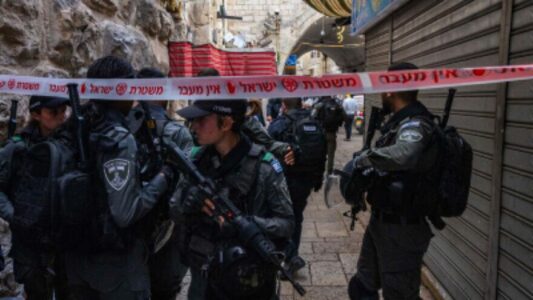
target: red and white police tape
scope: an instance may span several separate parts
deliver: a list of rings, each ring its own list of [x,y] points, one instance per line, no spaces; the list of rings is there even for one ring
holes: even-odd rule
[[[319,77],[299,76],[263,76],[229,77],[171,78],[145,79],[67,79],[21,76],[0,75],[0,93],[26,95],[67,96],[66,83],[78,83],[81,99],[151,100],[183,100],[206,99],[265,98],[309,97],[351,93],[352,94],[363,94],[410,90],[416,89],[421,90],[497,83],[533,79],[533,64],[523,65],[446,69],[427,69],[389,72],[385,71],[331,75]]]

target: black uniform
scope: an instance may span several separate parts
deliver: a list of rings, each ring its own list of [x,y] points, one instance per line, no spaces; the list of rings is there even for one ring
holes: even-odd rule
[[[251,143],[246,137],[241,135],[241,141],[221,160],[213,146],[194,149],[191,155],[195,163],[203,174],[212,178],[222,192],[226,193],[236,206],[252,218],[268,237],[279,242],[287,241],[291,235],[293,227],[293,214],[285,180],[281,166],[271,153],[265,152],[262,147]],[[232,235],[226,235],[217,223],[202,213],[196,214],[185,213],[183,203],[185,195],[178,190],[171,204],[171,209],[177,221],[184,223],[182,237],[182,242],[192,274],[192,280],[188,295],[190,300],[207,299],[227,299],[222,292],[215,290],[212,284],[202,274],[202,267],[209,265],[209,258],[213,258],[216,249],[232,243],[236,237]],[[261,297],[269,297],[275,294],[275,277],[270,277],[270,289],[262,292]],[[190,184],[185,181],[180,184],[182,190],[186,191]]]
[[[51,299],[55,289],[56,299],[66,299],[66,289],[65,274],[62,255],[51,247],[42,248],[28,242],[27,237],[23,237],[13,232],[12,239],[12,246],[9,256],[13,258],[13,267],[16,282],[23,283],[28,299]],[[22,148],[27,149],[33,145],[46,141],[48,138],[41,135],[37,124],[31,122],[21,133],[20,137],[9,142],[0,152],[0,216],[9,222],[13,222],[14,212],[14,206],[24,206],[24,203],[14,203],[10,201],[25,201],[16,195],[18,190],[16,186],[20,185],[22,187],[24,183],[20,182],[22,174],[26,169],[23,161],[24,157]]]
[[[341,105],[337,103],[335,99],[330,97],[325,97],[313,107],[312,115],[316,118],[321,121],[322,125],[326,132],[327,146],[327,165],[326,170],[328,175],[333,172],[334,162],[334,157],[337,145],[336,141],[338,128],[342,125],[346,117],[343,109]]]
[[[372,206],[372,213],[369,225],[365,233],[356,274],[350,283],[350,294],[353,300],[371,292],[377,300],[377,290],[382,288],[384,299],[418,299],[422,259],[428,247],[432,234],[430,228],[423,215],[418,214],[415,207],[410,204],[417,193],[417,182],[421,182],[421,176],[426,176],[435,165],[438,158],[438,144],[434,142],[433,130],[434,126],[429,112],[420,102],[415,101],[393,115],[382,129],[382,135],[376,143],[376,147],[363,152],[355,162],[357,168],[373,167],[380,174],[368,192],[368,200]]]
[[[175,227],[175,223],[168,218],[168,204],[163,201],[157,207],[148,217],[151,226],[149,226],[148,238],[152,244],[163,242],[154,239],[160,238],[152,232],[152,228],[156,227],[156,232],[161,235],[171,234],[164,246],[155,253],[151,255],[149,262],[151,285],[152,299],[159,300],[170,299],[174,300],[181,289],[181,283],[187,271],[187,267],[182,262],[179,251],[178,231]],[[167,115],[163,107],[156,105],[148,104],[152,118],[156,121],[156,129],[157,133],[161,138],[163,143],[172,147],[177,147],[188,154],[193,146],[193,141],[191,135],[186,127],[171,119]],[[142,130],[136,133],[137,141],[141,143],[140,148],[146,150],[141,155],[141,166],[150,161],[146,157],[154,157],[157,153],[151,153],[149,149],[143,146],[144,139],[149,137],[142,137]],[[135,123],[141,121],[136,119],[136,115],[143,116],[141,106],[136,106],[130,114],[130,123]],[[139,127],[134,125],[129,127]]]
[[[156,205],[158,200],[166,191],[170,181],[165,174],[159,173],[142,187],[139,173],[136,142],[132,134],[128,131],[125,117],[119,112],[93,103],[92,109],[87,110],[91,114],[85,117],[90,123],[89,148],[93,179],[91,188],[96,209],[91,219],[88,251],[70,251],[66,253],[66,267],[70,290],[72,299],[150,299],[150,281],[147,260],[149,253],[145,240],[141,233],[142,222],[138,222]]]
[[[288,262],[299,255],[298,251],[300,243],[303,219],[303,213],[307,204],[307,199],[314,188],[320,189],[325,165],[324,162],[316,164],[316,170],[302,170],[298,169],[298,162],[294,167],[286,166],[285,173],[295,216],[295,229],[286,252],[286,261]],[[293,109],[280,116],[269,125],[268,132],[274,139],[284,141],[287,133],[291,131],[294,122],[310,116],[310,111],[302,108],[298,109]]]

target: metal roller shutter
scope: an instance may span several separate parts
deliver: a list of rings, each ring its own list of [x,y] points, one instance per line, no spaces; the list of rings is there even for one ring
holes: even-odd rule
[[[494,152],[494,138],[497,85],[460,88],[458,91],[450,119],[450,125],[456,126],[464,137],[471,143],[474,149],[474,166],[471,193],[467,209],[463,216],[446,220],[447,228],[442,231],[436,231],[425,260],[428,267],[453,297],[457,299],[481,299],[486,291],[486,283],[490,225],[490,207],[493,177],[492,172]],[[478,1],[450,0],[448,1],[411,1],[411,7],[407,6],[393,15],[393,35],[392,62],[409,61],[423,67],[461,67],[491,65],[498,61],[501,6],[500,0]],[[420,93],[420,99],[436,114],[442,114],[446,95],[446,90],[435,90]],[[412,15],[414,9],[418,14]]]
[[[533,299],[533,152],[533,83],[529,81],[509,84],[507,93],[503,167],[500,236],[498,270],[497,298],[506,299]],[[511,34],[509,63],[514,64],[533,63],[533,1],[522,0],[514,2]]]
[[[440,232],[436,231],[425,260],[426,265],[452,297],[456,299],[533,299],[533,180],[533,83],[529,81],[500,85],[491,85],[463,87],[458,90],[450,121],[474,147],[474,169],[468,207],[463,216],[446,220],[448,227]],[[510,64],[533,63],[533,1],[529,0],[412,0],[385,20],[366,32],[367,70],[386,69],[388,62],[410,61],[422,67],[467,67],[493,65],[507,62],[508,51]],[[436,114],[442,114],[447,90],[433,90],[420,93],[420,99]],[[365,106],[379,105],[379,96],[373,95]],[[504,23],[512,21],[510,32]]]
[[[365,39],[366,40],[365,53],[366,60],[365,67],[367,71],[380,70],[388,69],[387,68],[390,62],[390,21],[383,21],[366,34]],[[370,94],[365,96],[365,112],[369,113],[372,106],[379,106],[381,100],[379,94]]]

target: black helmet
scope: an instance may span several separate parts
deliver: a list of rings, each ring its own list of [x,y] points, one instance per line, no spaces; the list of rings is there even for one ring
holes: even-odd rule
[[[265,299],[271,299],[273,290],[275,292],[276,276],[276,270],[262,260],[259,256],[243,247],[238,245],[233,245],[220,250],[211,265],[209,275],[210,281],[214,289],[228,299],[252,299],[256,300]]]

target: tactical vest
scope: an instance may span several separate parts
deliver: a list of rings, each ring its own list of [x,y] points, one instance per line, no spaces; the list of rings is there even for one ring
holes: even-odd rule
[[[412,170],[404,171],[388,172],[383,176],[378,175],[373,178],[372,183],[368,191],[367,198],[373,209],[378,209],[384,212],[406,216],[426,216],[431,215],[436,208],[438,201],[435,195],[427,194],[433,190],[427,187],[434,187],[438,185],[439,172],[438,168],[433,167],[429,167],[424,170],[416,167]],[[434,122],[429,117],[419,116],[413,116],[406,121],[399,124],[387,132],[376,141],[375,148],[381,148],[386,147],[395,143],[397,134],[402,125],[413,120],[419,120],[435,126]],[[430,148],[434,146],[435,142],[434,134],[433,137],[422,154],[423,157]],[[433,165],[437,164],[436,160]]]
[[[79,243],[84,246],[77,249],[87,252],[118,251],[118,252],[128,250],[134,242],[136,235],[136,228],[133,226],[126,228],[119,227],[115,222],[110,211],[105,184],[100,176],[97,168],[93,167],[89,172],[91,179],[91,187],[89,193],[91,194],[92,204],[90,214],[90,220],[88,220],[87,229],[83,231],[86,236],[86,240]],[[114,131],[112,125],[102,130],[90,133],[89,153],[96,154],[90,157],[90,166],[103,165],[101,153],[112,151],[118,147],[120,135],[125,133]]]
[[[225,193],[230,200],[245,214],[250,214],[249,202],[253,200],[255,187],[260,167],[261,161],[271,159],[272,155],[264,150],[264,148],[253,143],[248,153],[239,164],[239,169],[236,171],[233,170],[223,178],[216,180],[215,183],[220,192]],[[185,247],[180,251],[186,259],[190,266],[198,268],[205,267],[209,259],[220,245],[220,243],[231,242],[233,237],[226,236],[221,231],[218,224],[206,216],[202,214],[194,218],[188,226],[182,226],[180,237],[180,244]],[[205,147],[194,147],[191,152],[191,158],[196,165],[201,169],[203,164],[211,164]]]
[[[165,195],[156,204],[138,224],[138,231],[147,242],[150,249],[155,252],[161,249],[168,241],[174,230],[175,224],[170,218],[168,212],[168,200],[174,191],[173,189],[169,189]],[[143,136],[140,138],[136,135],[138,147],[138,159],[141,170],[140,174],[142,182],[149,182],[160,170],[161,166],[157,166],[154,160],[156,154],[149,148],[145,139],[150,137]],[[166,115],[164,119],[155,119],[157,135],[162,138],[166,126],[172,121]]]
[[[38,144],[31,146],[14,146],[17,147],[12,156],[12,166],[13,178],[9,196],[14,208],[14,214],[11,226],[15,239],[38,248],[52,248],[51,225],[52,221],[51,216],[52,207],[50,199],[50,188],[51,186],[49,176],[50,163],[48,153],[45,148]]]

